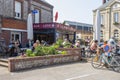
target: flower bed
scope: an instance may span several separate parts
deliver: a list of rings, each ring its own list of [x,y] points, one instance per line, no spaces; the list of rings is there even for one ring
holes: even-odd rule
[[[67,51],[67,54],[62,55],[64,54],[49,55],[42,56],[30,57],[24,57],[10,58],[8,62],[9,64],[9,71],[11,72],[20,70],[34,68],[43,66],[56,64],[70,62],[77,61],[81,60],[81,56],[80,49],[74,48],[65,48],[67,49],[63,48],[58,48],[60,49],[56,49],[62,51]]]

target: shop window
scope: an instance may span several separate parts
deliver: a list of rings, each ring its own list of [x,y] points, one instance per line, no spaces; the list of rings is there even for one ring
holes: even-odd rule
[[[21,19],[21,2],[15,1],[15,18],[20,19]]]

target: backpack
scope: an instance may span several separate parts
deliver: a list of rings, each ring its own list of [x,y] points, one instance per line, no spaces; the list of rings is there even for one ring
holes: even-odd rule
[[[103,47],[104,52],[109,52],[110,50],[110,46],[108,45],[104,45],[104,49]]]

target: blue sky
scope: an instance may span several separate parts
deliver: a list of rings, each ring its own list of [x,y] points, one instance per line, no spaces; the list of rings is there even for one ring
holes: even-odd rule
[[[102,5],[102,0],[45,0],[54,6],[54,14],[53,14],[55,17],[55,12],[58,11],[58,21],[56,21],[61,23],[65,20],[80,22],[85,23],[93,24],[93,13],[92,11]]]

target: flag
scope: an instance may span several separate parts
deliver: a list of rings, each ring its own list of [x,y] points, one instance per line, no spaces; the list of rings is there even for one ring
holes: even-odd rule
[[[58,12],[56,12],[55,17],[55,21],[57,21],[58,17]]]

